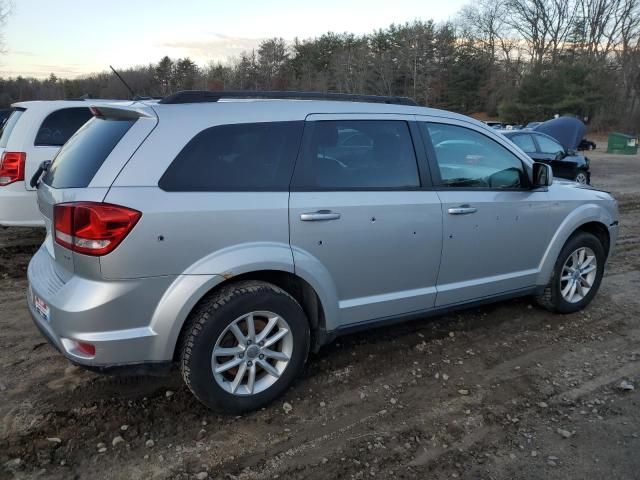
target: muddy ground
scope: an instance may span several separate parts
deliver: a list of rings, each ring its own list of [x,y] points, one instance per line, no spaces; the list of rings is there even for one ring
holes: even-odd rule
[[[262,411],[238,417],[219,416],[203,408],[182,385],[177,372],[167,378],[126,378],[101,376],[73,367],[48,345],[33,326],[25,308],[25,271],[28,260],[42,238],[39,230],[0,229],[0,478],[182,479],[193,478],[247,479],[278,478],[326,478],[639,479],[640,473],[640,158],[595,153],[593,157],[593,184],[613,192],[620,202],[621,230],[616,256],[609,263],[599,295],[586,311],[566,316],[552,315],[532,305],[527,298],[341,338],[311,357],[304,375],[283,398]],[[633,391],[619,388],[623,380],[636,387]]]

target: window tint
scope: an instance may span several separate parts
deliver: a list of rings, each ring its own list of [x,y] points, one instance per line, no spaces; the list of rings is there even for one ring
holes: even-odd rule
[[[338,189],[378,189],[419,187],[420,183],[415,154],[412,141],[407,123],[403,121],[389,121],[363,120],[361,121],[319,121],[311,123],[311,135],[304,154],[304,178],[299,182],[303,188]]]
[[[303,122],[271,122],[267,123],[235,124],[225,125],[209,128],[199,133],[185,146],[171,164],[160,180],[159,186],[166,191],[235,191],[252,190],[275,191],[288,190],[292,172],[302,133]]]
[[[556,154],[560,152],[564,152],[564,149],[559,143],[552,139],[543,135],[536,135],[536,139],[539,145],[540,149],[542,153],[552,154]]]
[[[516,135],[510,136],[508,138],[525,152],[532,153],[536,152],[536,148],[533,140],[531,135],[525,134],[520,134]]]
[[[429,123],[421,123],[421,129],[430,137],[434,150],[440,178],[440,185],[451,187],[470,187],[500,189],[505,188],[518,188],[527,184],[522,163],[519,158],[495,141],[476,131],[463,127],[453,125]]]
[[[70,108],[58,110],[48,115],[43,122],[38,130],[34,144],[36,146],[63,146],[75,132],[93,116],[88,108],[83,107],[81,108]]]
[[[72,136],[63,146],[53,161],[51,166],[45,175],[43,181],[54,188],[82,188],[87,187],[108,156],[121,139],[136,121],[135,119],[121,120],[98,118],[93,118],[79,129],[76,135]]]
[[[4,123],[1,131],[0,132],[0,148],[6,148],[9,138],[19,119],[25,111],[24,109],[15,109]]]

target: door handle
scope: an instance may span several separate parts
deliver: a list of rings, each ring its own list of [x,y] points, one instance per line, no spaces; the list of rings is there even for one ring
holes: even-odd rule
[[[462,215],[475,213],[477,210],[477,208],[469,206],[470,205],[462,205],[462,206],[454,208],[450,208],[448,209],[448,213],[452,215]]]
[[[329,210],[321,210],[314,212],[309,212],[300,214],[300,221],[322,221],[335,220],[340,219],[341,216],[340,213],[333,212]]]

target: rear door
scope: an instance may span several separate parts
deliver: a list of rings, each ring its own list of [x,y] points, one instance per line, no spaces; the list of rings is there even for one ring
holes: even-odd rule
[[[38,206],[45,219],[47,234],[45,245],[50,255],[56,259],[57,263],[69,272],[76,272],[92,277],[99,275],[99,258],[74,253],[55,242],[55,227],[54,208],[56,204],[81,201],[101,202],[118,173],[136,149],[156,125],[157,121],[155,117],[142,116],[138,117],[136,112],[123,110],[124,116],[118,116],[118,111],[114,109],[111,116],[94,117],[77,131],[59,152],[38,186]]]
[[[442,243],[442,216],[440,202],[436,193],[430,190],[423,147],[412,117],[399,115],[343,115],[311,115],[307,118],[301,153],[297,162],[290,197],[290,234],[296,270],[304,269],[317,278],[322,278],[326,288],[334,292],[338,300],[338,318],[327,319],[333,328],[430,308],[434,305],[436,281]]]

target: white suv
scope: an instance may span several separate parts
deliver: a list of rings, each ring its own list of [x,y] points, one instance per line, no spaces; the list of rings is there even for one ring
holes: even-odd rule
[[[31,178],[43,162],[52,160],[65,142],[84,124],[91,118],[90,105],[116,102],[113,100],[80,100],[33,101],[23,102],[13,104],[11,113],[0,131],[0,226],[44,226],[44,221],[37,207],[35,188],[29,185]]]

